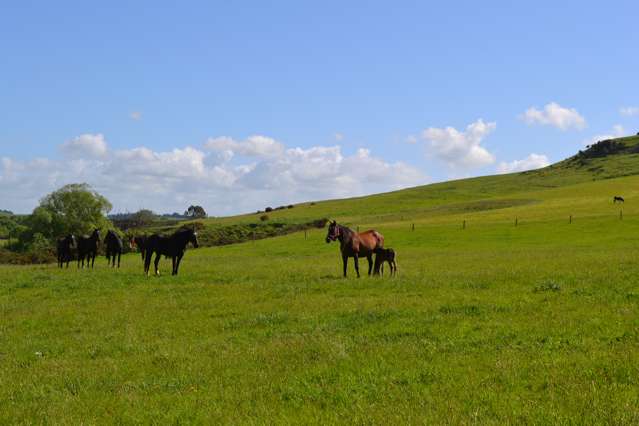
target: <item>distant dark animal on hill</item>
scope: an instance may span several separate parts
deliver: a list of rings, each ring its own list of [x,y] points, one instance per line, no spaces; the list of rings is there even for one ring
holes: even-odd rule
[[[82,268],[84,268],[85,257],[87,262],[87,267],[94,267],[95,258],[97,255],[98,247],[100,239],[100,233],[98,229],[95,229],[91,235],[92,236],[81,236],[77,238],[78,256],[78,268],[80,267],[80,263],[82,264]]]
[[[358,277],[360,278],[358,261],[360,256],[367,258],[369,267],[367,272],[370,276],[373,266],[373,253],[378,249],[383,247],[384,238],[381,234],[374,230],[370,230],[360,233],[354,231],[333,221],[329,226],[325,242],[329,243],[336,240],[340,240],[340,247],[343,263],[343,276],[347,277],[347,262],[349,257],[353,257],[355,269]]]
[[[395,275],[397,270],[396,257],[395,251],[391,248],[381,248],[376,250],[375,265],[375,270],[383,276],[384,267],[384,263],[388,263],[391,269],[390,273],[391,277]]]
[[[146,241],[146,252],[144,266],[144,271],[148,277],[150,268],[151,258],[155,252],[155,258],[154,262],[156,275],[160,275],[158,266],[161,255],[172,258],[172,275],[177,275],[181,260],[185,253],[186,247],[189,242],[196,248],[199,246],[197,238],[197,233],[192,229],[183,229],[177,231],[171,236],[164,236],[156,234],[150,236]]]
[[[619,196],[614,196],[613,201],[613,203],[619,202],[624,203],[624,201],[625,201],[623,197]]]
[[[129,244],[130,244],[130,248],[135,248],[137,247],[141,254],[142,260],[144,263],[146,252],[146,243],[148,238],[145,234],[144,236],[136,236],[130,239]]]
[[[120,268],[120,261],[123,248],[123,244],[121,238],[113,230],[109,230],[106,235],[104,241],[106,248],[106,252],[107,264],[111,263],[111,267],[115,267],[116,259],[117,256],[117,267]]]
[[[68,268],[71,257],[71,248],[76,244],[76,240],[74,235],[70,234],[65,237],[59,238],[57,241],[57,257],[58,265],[61,269],[66,261],[66,267]]]

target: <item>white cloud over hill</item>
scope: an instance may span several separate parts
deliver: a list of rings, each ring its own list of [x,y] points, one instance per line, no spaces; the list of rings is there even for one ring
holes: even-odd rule
[[[182,211],[190,204],[201,204],[212,214],[222,215],[255,210],[270,206],[312,200],[360,195],[397,189],[427,183],[428,179],[420,170],[402,162],[390,163],[376,157],[368,149],[360,149],[350,155],[343,153],[341,146],[287,147],[282,143],[266,136],[257,135],[241,140],[224,137],[210,138],[201,148],[195,147],[176,148],[168,151],[155,151],[147,147],[118,150],[110,149],[103,135],[84,134],[60,145],[63,158],[20,161],[6,157],[0,158],[0,190],[7,206],[22,212],[30,211],[41,197],[65,184],[73,182],[87,182],[112,201],[116,209],[133,211],[145,207],[161,212]]]

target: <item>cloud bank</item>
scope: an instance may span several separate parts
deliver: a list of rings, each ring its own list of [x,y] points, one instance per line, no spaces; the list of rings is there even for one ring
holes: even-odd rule
[[[189,204],[201,204],[210,214],[221,215],[248,212],[270,206],[313,200],[369,194],[428,183],[428,178],[418,169],[402,162],[388,163],[376,157],[367,149],[360,149],[351,155],[345,154],[340,146],[290,147],[270,137],[255,135],[242,140],[225,137],[210,138],[200,147],[187,147],[158,152],[146,147],[118,150],[111,149],[102,134],[83,134],[60,145],[61,159],[39,159],[20,161],[6,157],[0,158],[0,191],[3,195],[3,207],[20,212],[30,212],[41,197],[65,184],[73,182],[87,182],[112,201],[115,211],[134,211],[141,208],[150,208],[159,212],[183,211]]]

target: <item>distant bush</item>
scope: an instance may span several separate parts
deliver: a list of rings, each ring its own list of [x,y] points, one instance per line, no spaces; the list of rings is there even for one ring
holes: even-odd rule
[[[265,210],[266,213],[271,212],[274,210],[270,207],[266,207]]]
[[[294,205],[288,205],[287,208],[290,209],[294,208]]]
[[[261,216],[260,215],[260,220],[263,221],[267,221],[269,218],[269,216],[265,214]]]

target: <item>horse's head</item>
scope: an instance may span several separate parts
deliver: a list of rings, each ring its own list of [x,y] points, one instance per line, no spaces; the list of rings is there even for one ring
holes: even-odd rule
[[[331,243],[329,242],[334,241],[339,238],[340,234],[340,229],[339,225],[337,225],[336,221],[332,221],[329,226],[326,238],[326,243]]]
[[[100,238],[100,233],[99,229],[95,228],[91,236],[97,240],[101,239]]]
[[[129,248],[132,249],[136,248],[136,237],[130,237],[129,240]]]
[[[189,236],[189,242],[191,242],[193,246],[193,247],[198,248],[199,246],[199,245],[197,237],[197,232],[194,230],[193,229],[191,233]]]
[[[74,235],[73,234],[69,234],[66,238],[67,242],[70,246],[75,246],[76,244],[76,239]]]

